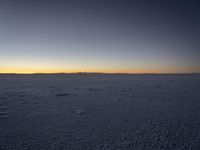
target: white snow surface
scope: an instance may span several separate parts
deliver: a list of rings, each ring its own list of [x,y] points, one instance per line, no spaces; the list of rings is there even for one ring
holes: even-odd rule
[[[82,150],[86,149],[93,150],[139,150],[143,149],[148,150],[183,150],[198,150],[200,147],[200,75],[196,74],[186,75],[117,75],[95,74],[78,74],[66,75],[0,75],[0,150],[7,150]]]

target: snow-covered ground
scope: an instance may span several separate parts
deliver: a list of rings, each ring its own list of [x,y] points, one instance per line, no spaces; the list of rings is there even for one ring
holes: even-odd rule
[[[200,75],[114,75],[92,74],[79,74],[75,75],[0,75],[0,149],[5,150],[21,150],[26,149],[33,150],[74,150],[78,149],[81,150],[85,149],[94,150],[98,149],[107,150],[117,149],[122,150],[130,149],[132,150],[137,149],[157,150],[174,149],[179,150],[183,149],[190,150],[188,149],[196,150],[200,149]]]

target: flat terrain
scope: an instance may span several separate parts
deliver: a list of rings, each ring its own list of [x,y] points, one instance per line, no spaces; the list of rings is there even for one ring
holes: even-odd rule
[[[200,75],[196,74],[190,75],[116,75],[94,74],[78,74],[74,75],[0,75],[0,150],[21,150],[25,149],[34,150],[81,150],[85,149],[94,150],[124,150],[130,149],[142,150],[140,149],[153,150],[179,150],[183,149],[188,150],[199,150],[200,146]]]

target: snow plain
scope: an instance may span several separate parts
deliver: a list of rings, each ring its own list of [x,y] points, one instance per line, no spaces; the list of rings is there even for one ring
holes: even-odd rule
[[[7,150],[82,150],[86,149],[93,150],[139,150],[143,149],[148,150],[183,150],[196,150],[200,149],[200,75],[196,74],[190,75],[117,75],[95,74],[75,74],[67,75],[62,74],[58,75],[0,75],[0,150]]]

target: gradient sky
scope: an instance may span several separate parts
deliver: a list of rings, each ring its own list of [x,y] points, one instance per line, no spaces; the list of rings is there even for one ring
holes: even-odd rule
[[[200,2],[196,0],[116,0],[0,0],[0,73],[32,73],[41,72],[45,73],[50,72],[106,72],[135,73],[187,73],[200,72]]]

